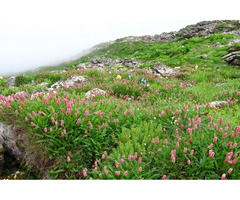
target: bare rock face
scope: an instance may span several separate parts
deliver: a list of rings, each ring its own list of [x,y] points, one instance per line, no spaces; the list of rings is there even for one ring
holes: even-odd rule
[[[55,83],[51,86],[51,88],[58,89],[62,87],[69,88],[71,86],[72,86],[83,83],[88,81],[89,80],[85,78],[85,77],[77,75],[74,75],[70,77],[65,81],[61,81],[61,80]]]
[[[160,63],[156,63],[153,68],[154,71],[164,77],[167,77],[176,75],[177,72],[175,71],[171,68],[159,62]]]
[[[98,95],[104,95],[107,93],[105,91],[98,88],[95,88],[89,91],[85,94],[85,98],[88,99],[92,97],[94,97]]]
[[[76,69],[85,70],[83,69],[89,68],[93,68],[97,69],[101,71],[106,71],[108,70],[103,67],[117,67],[121,66],[129,68],[128,67],[138,68],[137,67],[145,62],[138,60],[137,60],[133,58],[122,58],[124,59],[117,58],[113,59],[109,58],[100,58],[96,57],[98,58],[94,58],[87,63],[88,64],[82,63],[76,66]]]
[[[22,167],[27,169],[32,172],[38,177],[42,179],[49,179],[49,177],[46,172],[47,166],[45,162],[45,161],[40,162],[40,156],[34,153],[36,153],[36,152],[32,150],[29,149],[29,141],[27,137],[20,131],[15,127],[11,126],[3,124],[5,123],[0,122],[0,149],[4,148],[4,152],[6,152],[15,158],[15,159]],[[0,168],[2,168],[5,161],[4,162],[4,157],[1,153],[0,156]]]

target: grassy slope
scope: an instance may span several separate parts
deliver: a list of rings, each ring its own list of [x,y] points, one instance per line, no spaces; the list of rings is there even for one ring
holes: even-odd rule
[[[81,62],[86,62],[95,57],[123,58],[128,57],[144,60],[148,63],[140,67],[152,67],[154,63],[161,62],[171,67],[181,66],[181,73],[171,79],[160,79],[142,72],[136,73],[119,72],[103,73],[93,70],[78,71],[72,70],[62,74],[53,74],[47,72],[29,75],[24,77],[20,76],[18,85],[23,84],[20,88],[0,88],[0,94],[7,95],[23,90],[31,91],[42,88],[36,85],[44,81],[51,84],[62,78],[66,79],[73,74],[83,75],[89,79],[89,83],[59,92],[59,97],[50,98],[47,105],[43,97],[33,100],[28,99],[29,103],[20,111],[18,101],[12,103],[12,109],[3,109],[1,120],[7,120],[12,118],[3,118],[10,115],[24,127],[30,128],[30,121],[26,122],[25,117],[34,112],[42,111],[47,114],[47,118],[41,115],[36,118],[29,118],[37,126],[32,128],[32,133],[45,147],[50,159],[54,159],[56,163],[55,168],[49,171],[53,178],[85,178],[83,170],[86,166],[91,177],[98,178],[100,173],[104,174],[103,167],[108,165],[109,177],[103,175],[102,178],[123,179],[159,179],[165,174],[171,179],[217,179],[231,167],[224,162],[226,155],[230,150],[225,147],[227,142],[222,140],[213,150],[216,154],[216,160],[209,159],[207,149],[216,134],[213,127],[208,127],[208,116],[212,115],[213,123],[218,123],[219,117],[223,118],[224,123],[230,120],[231,124],[229,130],[239,125],[239,101],[230,103],[229,107],[214,110],[203,106],[199,111],[195,106],[216,100],[225,100],[239,99],[238,92],[239,91],[240,69],[221,62],[223,56],[227,54],[227,42],[239,37],[231,35],[215,34],[207,38],[193,38],[180,41],[160,44],[143,42],[123,43],[115,43],[105,48],[96,50],[69,65],[74,66]],[[120,164],[120,155],[133,155],[136,151],[139,155],[143,151],[143,174],[135,173],[125,177],[116,175],[114,167],[116,159]],[[181,146],[181,151],[177,152],[179,156],[175,166],[170,159],[170,150],[174,149],[178,139],[174,133],[177,129],[182,133],[181,137],[189,149],[194,149],[197,155],[192,158],[182,154],[184,146]],[[108,97],[99,97],[90,101],[86,104],[81,100],[86,92],[96,87],[108,91]],[[196,115],[201,117],[202,125],[194,131],[192,144],[188,144],[189,137],[186,133],[188,124],[188,118],[195,119]],[[162,146],[167,137],[170,146],[164,150],[161,159],[156,159],[154,152],[158,146],[151,146],[151,139],[158,137]],[[115,158],[111,161],[104,161],[97,170],[97,174],[90,168],[95,160],[101,158],[105,150]],[[65,127],[59,127],[59,131],[51,121],[55,113],[59,116],[58,121],[64,120]],[[63,113],[61,109],[67,107],[67,102],[71,103],[74,112],[69,116]],[[229,179],[239,179],[239,160],[233,172]],[[173,110],[182,110],[182,114],[178,116],[165,110],[166,106]],[[138,134],[137,138],[145,138],[145,132],[153,137],[142,141],[136,141],[133,136]],[[175,117],[180,117],[185,128],[181,129],[181,124],[176,123],[171,119]],[[93,113],[100,110],[106,114],[102,120]],[[181,87],[180,82],[193,83],[194,87]],[[139,170],[139,163],[130,163],[135,171]],[[78,119],[86,118],[79,127],[75,124]],[[134,115],[124,115],[125,110],[134,111]],[[196,58],[197,55],[210,54],[207,58]],[[127,170],[127,161],[121,170],[121,174]],[[224,45],[225,47],[211,48],[213,44]],[[72,103],[74,99],[80,99],[80,105]],[[67,137],[60,136],[67,128]],[[227,83],[217,88],[215,83]],[[90,111],[90,116],[85,116],[86,108]],[[167,113],[162,117],[158,117],[163,110]],[[61,99],[60,107],[56,105],[57,99]],[[107,121],[119,119],[119,123],[114,123]],[[187,166],[186,159],[190,159],[192,164]],[[234,142],[239,142],[239,135],[234,138]],[[146,79],[147,83],[142,85],[142,78]],[[157,124],[160,127],[152,127],[150,123]],[[120,73],[122,80],[115,80]],[[93,124],[93,129],[90,129],[88,121]],[[189,112],[183,109],[189,104]],[[238,147],[232,151],[236,153],[240,151]],[[140,127],[139,133],[132,128]],[[79,115],[74,114],[76,109],[79,109]],[[20,115],[16,116],[15,110],[19,110]],[[70,163],[66,161],[68,155],[71,159]],[[34,80],[32,86],[27,84]],[[129,131],[121,129],[125,126]],[[185,120],[184,114],[189,115]],[[46,127],[48,133],[43,132]],[[49,133],[50,127],[54,131]],[[134,97],[138,102],[132,101]],[[123,137],[130,134],[129,138]],[[142,125],[144,121],[148,125]],[[112,97],[114,92],[116,98]],[[228,142],[232,140],[229,136]],[[198,69],[194,68],[198,64]],[[48,108],[52,105],[52,110]],[[112,112],[112,116],[107,114]],[[159,131],[157,135],[155,129]],[[105,124],[104,128],[100,127]]]

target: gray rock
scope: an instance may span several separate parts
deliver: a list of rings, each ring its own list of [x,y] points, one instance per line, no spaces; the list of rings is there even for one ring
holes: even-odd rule
[[[231,53],[230,53],[223,57],[222,56],[223,60],[223,61],[227,61],[229,64],[234,65],[240,66],[240,51],[236,51]]]
[[[85,77],[77,75],[74,75],[72,76],[65,81],[61,81],[61,80],[55,83],[51,86],[51,88],[58,89],[62,87],[68,88],[75,85],[83,83],[88,81],[89,80],[85,78]]]
[[[167,77],[176,75],[176,71],[175,71],[171,68],[159,62],[160,63],[156,63],[153,68],[154,71],[164,77]]]
[[[41,82],[43,83],[38,84],[38,86],[42,86],[47,87],[49,83],[45,82]]]
[[[217,107],[221,108],[228,105],[228,102],[224,101],[214,101],[208,104],[211,105],[209,106],[216,108]]]
[[[200,57],[198,58],[204,58],[202,59],[209,57],[211,55],[209,54],[202,54],[204,55],[200,55],[196,56],[196,58]]]
[[[240,39],[236,39],[231,41],[228,43],[228,46],[231,46],[235,44],[235,43],[239,43],[240,45]]]
[[[6,84],[9,86],[15,86],[15,82],[16,76],[14,76],[10,77],[10,78],[6,80]]]
[[[98,88],[95,88],[91,90],[86,93],[85,96],[86,99],[93,97],[95,97],[97,95],[104,95],[107,93],[105,91]]]
[[[29,141],[26,135],[21,131],[17,128],[12,126],[13,125],[5,125],[4,123],[0,122],[0,138],[3,148],[5,148],[8,153],[15,158],[18,163],[24,168],[26,168],[32,172],[37,176],[42,179],[49,179],[49,174],[48,176],[46,172],[48,168],[48,166],[45,162],[39,161],[39,155],[37,155],[37,152],[30,148],[29,143]]]
[[[85,67],[87,64],[87,68],[94,68],[98,70],[104,71],[108,71],[103,67],[120,67],[118,66],[131,67],[136,68],[140,65],[144,63],[143,61],[137,60],[133,58],[122,58],[124,59],[117,58],[113,59],[109,58],[94,58],[87,63],[88,64],[82,63],[76,66],[76,69],[85,69]]]
[[[37,97],[41,94],[46,94],[50,92],[53,94],[57,93],[56,92],[53,88],[49,88],[45,89],[42,89],[34,91],[33,92],[31,96],[31,100],[32,99],[36,96]]]
[[[81,63],[77,65],[76,68],[76,69],[81,70],[85,70],[86,68],[86,64],[85,63]]]

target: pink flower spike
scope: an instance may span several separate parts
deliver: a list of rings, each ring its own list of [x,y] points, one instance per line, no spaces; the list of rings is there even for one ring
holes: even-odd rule
[[[234,154],[233,158],[235,158],[239,155],[237,154],[238,153]]]
[[[47,128],[44,128],[44,132],[47,133]]]
[[[120,175],[120,171],[116,171],[115,174],[119,176]]]
[[[232,147],[232,143],[234,142],[231,141],[226,145],[230,147],[231,145]]]
[[[190,153],[190,155],[193,155],[194,151],[194,149],[192,149]]]
[[[130,154],[128,157],[128,161],[130,161],[132,157]]]
[[[217,141],[217,137],[214,137],[213,142],[214,143],[218,142]]]
[[[16,112],[16,115],[20,114],[19,113],[17,109],[15,112]]]
[[[219,130],[219,133],[221,133],[223,129],[221,127]]]
[[[141,163],[142,161],[142,157],[139,157],[139,158],[138,162]]]
[[[167,144],[168,142],[168,140],[166,138],[164,143]]]
[[[222,116],[219,120],[219,123],[221,126],[222,122]]]
[[[234,165],[237,161],[235,158],[232,162],[232,165]]]
[[[61,127],[65,126],[64,125],[64,120],[61,120]]]
[[[179,142],[177,142],[176,145],[176,147],[179,147]]]
[[[192,141],[192,136],[189,140],[190,144]]]
[[[187,164],[190,165],[191,163],[190,159],[189,161],[188,159]]]
[[[121,161],[121,165],[122,164],[124,163],[124,159],[122,157],[120,161]]]
[[[184,153],[188,152],[187,151],[187,147],[184,148]]]
[[[226,137],[228,133],[226,133],[228,132],[224,133],[222,137],[223,139],[226,138]]]
[[[163,175],[162,180],[165,180],[166,179],[166,175]]]
[[[99,175],[100,179],[102,176],[101,172]]]
[[[71,157],[67,156],[67,162],[70,162],[70,158]]]
[[[226,178],[226,174],[225,173],[221,176],[221,180],[224,180]]]
[[[119,166],[118,162],[116,160],[115,163],[116,168],[120,167]]]
[[[217,124],[214,125],[215,130],[217,130]]]
[[[228,171],[229,175],[233,170],[233,168],[230,168]]]
[[[137,171],[141,172],[142,171],[142,167],[139,167],[139,170]]]
[[[128,171],[125,171],[124,174],[126,177],[128,173]]]

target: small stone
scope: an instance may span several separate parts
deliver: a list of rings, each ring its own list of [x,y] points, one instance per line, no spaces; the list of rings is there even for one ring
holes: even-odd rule
[[[96,89],[93,89],[89,91],[85,94],[85,98],[87,99],[93,97],[95,97],[97,95],[104,95],[107,93],[105,91],[98,88],[94,88]]]
[[[228,105],[228,102],[224,101],[214,101],[208,104],[211,105],[209,106],[216,108],[217,107],[221,108]]]

